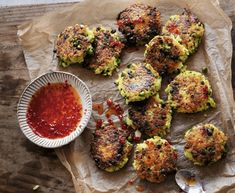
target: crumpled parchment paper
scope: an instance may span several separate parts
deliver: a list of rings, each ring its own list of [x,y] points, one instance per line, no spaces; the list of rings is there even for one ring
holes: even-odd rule
[[[31,22],[19,26],[18,34],[24,53],[30,76],[32,79],[43,73],[53,70],[62,70],[72,72],[86,82],[92,94],[93,102],[98,103],[106,101],[108,98],[112,98],[126,107],[115,86],[114,82],[117,77],[117,72],[111,77],[104,77],[99,75],[95,75],[90,71],[81,67],[80,65],[74,65],[68,68],[61,68],[57,66],[57,61],[53,53],[55,36],[67,26],[79,23],[83,23],[93,27],[99,25],[103,25],[109,27],[117,28],[115,20],[118,13],[129,5],[138,2],[143,2],[147,4],[155,6],[161,11],[163,25],[170,15],[181,13],[185,7],[190,9],[195,14],[196,14],[205,25],[205,36],[198,52],[191,56],[187,63],[188,69],[192,70],[201,71],[203,67],[208,67],[208,72],[207,76],[211,83],[213,88],[213,95],[217,103],[217,108],[194,114],[184,114],[174,113],[172,123],[171,132],[167,137],[177,149],[179,155],[178,164],[178,168],[187,168],[193,170],[202,178],[205,189],[207,193],[218,192],[224,192],[227,187],[235,186],[235,143],[234,116],[235,108],[231,83],[231,59],[232,55],[231,32],[232,23],[229,19],[218,6],[215,1],[205,0],[201,1],[193,0],[121,0],[117,1],[105,0],[86,0],[73,6],[58,10],[36,19]],[[56,149],[57,155],[66,168],[70,171],[75,187],[77,193],[86,192],[84,193],[93,192],[97,193],[106,192],[113,193],[136,192],[136,185],[144,185],[146,192],[180,192],[174,180],[174,176],[169,176],[165,183],[157,184],[149,183],[138,179],[133,171],[131,158],[126,167],[115,173],[107,173],[100,170],[96,167],[90,156],[90,143],[95,123],[94,121],[97,115],[94,111],[88,126],[80,137],[70,144],[64,147]],[[226,159],[207,167],[195,167],[183,157],[183,147],[184,143],[183,136],[186,130],[192,126],[202,122],[206,123],[208,122],[213,123],[222,128],[229,137],[229,152]],[[123,69],[127,63],[135,61],[141,61],[143,58],[143,48],[136,49],[128,49],[123,53],[121,66],[119,71]],[[128,181],[133,178],[136,179],[133,185],[129,185]],[[162,90],[164,90],[164,84]]]

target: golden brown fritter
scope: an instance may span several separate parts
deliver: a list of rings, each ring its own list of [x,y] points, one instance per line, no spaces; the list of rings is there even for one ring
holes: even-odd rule
[[[161,100],[158,94],[155,96],[153,96],[146,100],[132,104],[128,111],[128,113],[127,124],[133,128],[145,133],[149,136],[156,136],[165,137],[166,135],[169,131],[171,123],[171,109],[170,105]]]
[[[227,151],[226,145],[227,139],[226,135],[216,127],[212,124],[205,124],[203,125],[199,125],[195,126],[187,131],[185,135],[186,144],[185,145],[184,152],[185,156],[195,164],[198,165],[207,165],[215,162],[219,160],[225,156]]]
[[[119,75],[118,79],[116,81],[120,94],[125,98],[127,103],[131,102],[140,101],[150,97],[151,96],[157,93],[161,86],[161,78],[158,73],[154,70],[150,64],[140,63],[132,63],[127,66],[127,68],[122,71]]]
[[[204,34],[204,26],[202,22],[196,17],[198,16],[193,15],[189,10],[185,9],[183,13],[180,15],[175,15],[171,16],[169,20],[166,23],[162,30],[163,34],[168,35],[172,35],[184,46],[188,49],[190,54],[194,53],[197,49],[201,42],[202,38]]]
[[[87,26],[83,25],[75,24],[77,25],[66,27],[63,32],[60,33],[57,37],[55,45],[55,51],[59,60],[59,64],[64,67],[66,67],[74,63],[83,63],[86,56],[89,55],[93,54],[92,42],[94,37],[92,31],[89,30]]]
[[[95,73],[96,74],[102,74],[106,76],[108,75],[108,76],[112,75],[113,71],[117,68],[120,63],[120,56],[121,52],[124,47],[124,45],[120,39],[119,35],[118,34],[115,30],[106,29],[102,27],[97,27],[94,31],[94,37],[95,35],[93,46],[94,44],[94,56],[91,61],[89,65],[89,66]]]
[[[146,49],[144,54],[145,56],[145,62],[151,64],[156,71],[161,75],[163,75],[175,72],[181,69],[182,69],[183,65],[188,57],[188,51],[185,47],[178,43],[176,39],[174,37],[166,36],[156,36],[146,45]]]
[[[134,160],[133,166],[136,171],[137,174],[141,179],[145,179],[151,182],[154,182],[159,183],[165,180],[168,174],[174,172],[176,169],[177,153],[173,147],[165,140],[157,136],[154,137],[147,140],[142,143],[138,144],[135,151]]]
[[[120,128],[118,128],[113,125],[104,125],[100,128],[96,129],[91,145],[91,155],[95,161],[96,164],[99,168],[108,172],[113,172],[118,170],[122,168],[127,163],[128,159],[128,157],[132,148],[132,146],[126,139],[127,135],[126,131]]]
[[[160,33],[161,25],[160,16],[160,12],[156,10],[156,8],[144,4],[138,3],[139,4],[134,4],[130,6],[121,12],[119,14],[117,18],[117,22],[119,30],[123,33],[126,38],[128,43],[131,44],[135,44],[142,45],[146,43],[151,40],[154,36]]]
[[[168,100],[172,107],[178,111],[176,112],[189,113],[193,113],[205,110],[209,108],[210,107],[215,107],[216,105],[214,100],[212,97],[212,90],[209,82],[204,75],[198,72],[192,71],[188,71],[188,70],[183,72],[176,76],[174,80],[167,86],[166,90],[165,90],[168,95]]]

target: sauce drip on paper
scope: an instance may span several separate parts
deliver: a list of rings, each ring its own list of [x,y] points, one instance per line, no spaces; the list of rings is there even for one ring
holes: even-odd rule
[[[105,113],[105,117],[107,118],[107,122],[112,125],[113,124],[114,124],[111,118],[113,115],[118,117],[119,118],[122,129],[126,129],[126,124],[124,123],[123,116],[124,111],[120,105],[114,102],[110,99],[109,98],[106,102],[108,109]],[[93,104],[93,109],[95,112],[96,110],[98,114],[101,115],[104,113],[103,104],[101,103],[97,103]],[[96,127],[98,128],[102,126],[103,120],[99,119],[97,120],[96,121]]]
[[[93,110],[96,111],[98,111],[96,112],[100,115],[102,115],[104,111],[103,107],[103,103],[96,103],[92,105]]]

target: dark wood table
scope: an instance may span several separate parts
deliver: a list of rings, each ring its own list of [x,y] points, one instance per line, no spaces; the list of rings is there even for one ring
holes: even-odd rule
[[[75,192],[70,175],[60,162],[55,154],[54,150],[50,150],[39,147],[30,142],[24,137],[19,128],[16,115],[16,107],[20,94],[24,88],[30,81],[23,54],[22,49],[19,45],[17,35],[17,26],[24,22],[36,17],[40,16],[47,12],[54,10],[57,8],[71,5],[73,3],[67,3],[65,4],[35,5],[31,6],[20,6],[16,7],[0,8],[0,98],[1,96],[0,105],[0,193],[27,193],[34,192],[33,187],[38,184],[40,188],[36,190],[37,192],[50,193],[60,193],[64,192],[69,193]],[[233,26],[235,26],[235,5],[234,0],[222,0],[220,5],[233,22]],[[235,50],[233,54],[232,68],[233,74],[233,88],[235,92]],[[232,31],[233,44],[235,46],[235,30]],[[233,50],[235,49],[233,45]]]

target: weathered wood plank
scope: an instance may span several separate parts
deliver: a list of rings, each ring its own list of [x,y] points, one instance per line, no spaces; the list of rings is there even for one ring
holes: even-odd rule
[[[17,26],[22,23],[42,15],[47,12],[73,4],[74,3],[65,3],[61,4],[41,5],[11,7],[0,9],[0,99],[0,145],[1,149],[0,158],[0,192],[13,193],[20,192],[25,193],[34,192],[32,188],[37,184],[41,185],[38,192],[62,193],[63,192],[69,193],[75,191],[69,174],[60,163],[53,150],[44,149],[36,146],[28,141],[19,130],[16,114],[16,107],[20,94],[29,81],[29,78],[22,50],[20,46],[16,35],[17,31]],[[221,6],[233,21],[233,26],[235,26],[235,9],[234,0],[228,0],[224,1],[221,1]],[[235,52],[233,52],[233,60],[232,64],[233,78],[233,88],[235,88]],[[233,45],[235,45],[235,29],[232,31]]]
[[[38,147],[28,141],[19,130],[16,114],[16,106],[20,95],[26,84],[30,81],[23,54],[16,35],[18,25],[35,17],[42,15],[46,12],[51,11],[60,7],[68,6],[70,4],[57,4],[53,5],[48,5],[26,6],[1,9],[0,14],[0,96],[0,145],[1,149],[0,160],[0,192],[19,193],[26,193],[34,192],[33,187],[37,184],[41,185],[37,192],[43,192],[58,193],[62,192],[71,193],[75,191],[69,174],[60,163],[53,150],[49,150]]]

